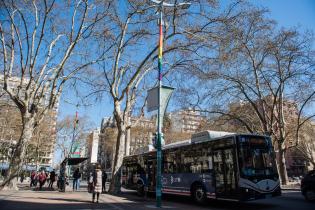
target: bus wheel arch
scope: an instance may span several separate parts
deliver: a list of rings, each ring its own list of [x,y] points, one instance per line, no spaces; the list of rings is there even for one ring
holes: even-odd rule
[[[144,196],[144,184],[142,180],[138,180],[137,183],[137,194],[140,196]]]
[[[205,187],[201,182],[197,181],[195,182],[194,182],[191,186],[190,190],[192,198],[198,203],[201,204],[205,202],[207,198],[206,189]]]

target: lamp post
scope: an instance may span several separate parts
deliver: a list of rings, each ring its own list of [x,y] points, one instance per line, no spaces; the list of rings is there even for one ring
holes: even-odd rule
[[[160,208],[161,206],[162,184],[161,168],[162,164],[162,143],[163,135],[162,130],[161,109],[161,98],[162,76],[162,64],[163,42],[163,7],[183,7],[188,8],[190,5],[190,3],[183,3],[173,4],[164,2],[164,0],[159,1],[157,0],[151,0],[151,2],[155,3],[158,7],[159,17],[159,39],[158,60],[158,105],[159,103],[158,110],[158,115],[157,140],[156,145],[157,153],[156,155],[157,159],[157,163],[156,184],[156,206]]]

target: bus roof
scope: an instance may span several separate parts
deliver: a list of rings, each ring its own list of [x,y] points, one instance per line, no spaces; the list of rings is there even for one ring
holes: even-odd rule
[[[189,140],[185,140],[181,141],[168,144],[163,147],[163,149],[168,149],[178,147],[187,145],[191,144],[191,139],[187,139]]]
[[[204,131],[192,134],[191,139],[191,140],[193,143],[209,141],[210,140],[217,139],[222,137],[231,136],[235,135],[235,133],[219,131],[215,131],[207,130],[205,131]]]
[[[189,139],[181,141],[168,144],[164,146],[163,146],[162,150],[168,150],[166,149],[176,148],[193,144],[205,142],[218,140],[229,137],[246,135],[247,136],[255,136],[266,137],[268,136],[257,134],[251,134],[253,133],[245,134],[247,133],[244,134],[240,133],[240,134],[228,132],[216,131],[207,130],[205,131],[204,131],[192,134],[192,135],[191,139]],[[138,155],[151,153],[156,151],[156,149],[154,149],[149,151],[147,150],[142,150],[142,152],[132,155],[126,157],[138,156],[136,155]]]

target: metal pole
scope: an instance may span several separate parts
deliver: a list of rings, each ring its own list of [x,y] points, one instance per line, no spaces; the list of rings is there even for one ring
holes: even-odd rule
[[[162,127],[162,122],[161,103],[161,98],[162,76],[162,64],[163,42],[163,6],[170,7],[184,7],[188,8],[190,5],[190,3],[186,3],[172,4],[164,2],[164,0],[151,0],[151,2],[155,3],[159,8],[159,12],[160,16],[159,21],[159,40],[158,61],[158,80],[159,85],[158,92],[158,117],[157,140],[156,144],[157,154],[157,163],[156,184],[156,205],[159,209],[161,206],[162,184],[162,178],[161,174],[162,166],[162,142],[163,138]]]
[[[162,185],[161,180],[161,173],[162,159],[161,142],[162,130],[161,113],[161,103],[160,105],[161,100],[161,96],[162,76],[162,61],[163,41],[163,1],[161,1],[159,10],[160,10],[159,32],[159,45],[158,66],[158,78],[159,82],[158,97],[158,105],[159,103],[158,110],[158,121],[157,152],[157,162],[156,193],[156,206],[160,208],[161,206]]]

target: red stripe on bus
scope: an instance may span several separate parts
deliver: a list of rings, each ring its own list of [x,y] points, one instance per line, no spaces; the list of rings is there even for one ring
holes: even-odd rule
[[[177,193],[188,195],[190,195],[190,191],[185,191],[170,189],[162,189],[163,192],[168,193],[176,193],[179,194]]]
[[[190,193],[180,192],[176,192],[166,191],[162,191],[163,193],[172,194],[181,195],[190,196]]]
[[[163,188],[162,190],[172,191],[179,192],[189,192],[191,191],[183,190],[179,190],[167,188]]]

